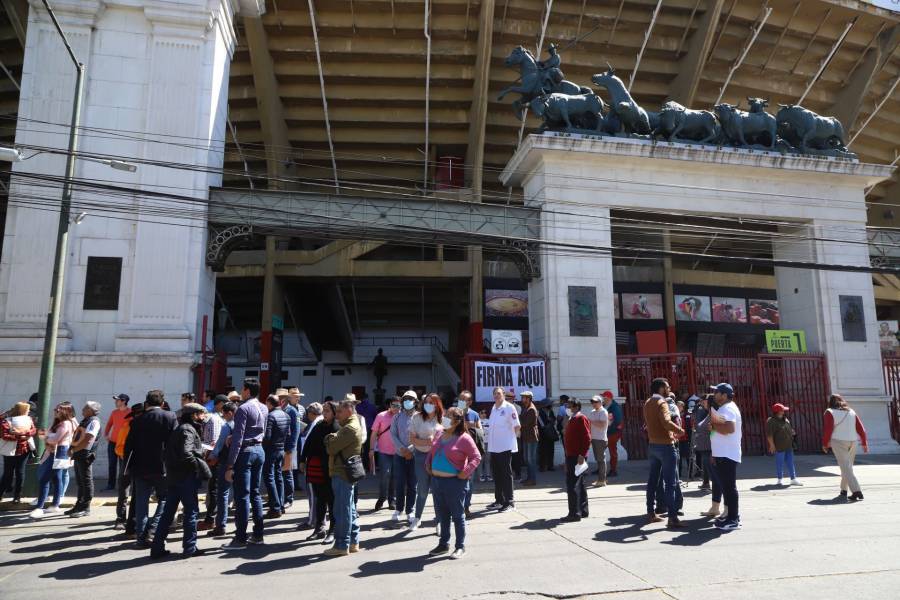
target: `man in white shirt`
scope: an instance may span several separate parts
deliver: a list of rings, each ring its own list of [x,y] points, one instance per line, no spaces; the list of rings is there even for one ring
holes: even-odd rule
[[[736,469],[742,458],[741,446],[742,420],[739,407],[735,404],[733,387],[727,383],[720,383],[715,388],[715,399],[716,407],[710,407],[710,421],[713,432],[711,438],[711,448],[716,470],[719,477],[725,503],[728,509],[727,515],[716,520],[715,525],[718,529],[728,531],[740,528],[739,500],[736,482]]]
[[[598,477],[594,485],[597,487],[602,487],[607,485],[607,473],[605,457],[605,453],[607,446],[607,431],[609,418],[607,410],[603,406],[603,397],[599,395],[594,395],[591,400],[591,411],[586,415],[591,424],[591,444],[597,466],[595,473]]]
[[[512,461],[512,454],[517,450],[517,440],[520,430],[518,413],[513,405],[505,400],[504,388],[498,387],[493,390],[494,403],[489,417],[487,433],[491,468],[493,474],[495,493],[495,502],[487,506],[488,509],[497,509],[501,512],[506,512],[514,508]]]

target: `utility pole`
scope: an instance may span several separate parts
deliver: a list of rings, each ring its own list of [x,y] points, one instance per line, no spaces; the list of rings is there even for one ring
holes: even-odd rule
[[[62,192],[58,226],[51,293],[49,304],[41,366],[39,392],[39,426],[46,430],[50,423],[50,409],[59,323],[64,293],[64,280],[73,183],[76,157],[85,72],[85,65],[78,60],[50,5],[47,0],[41,0],[61,38],[76,69],[76,78],[68,145],[64,184]],[[43,438],[37,437],[37,457],[42,455],[44,444]]]

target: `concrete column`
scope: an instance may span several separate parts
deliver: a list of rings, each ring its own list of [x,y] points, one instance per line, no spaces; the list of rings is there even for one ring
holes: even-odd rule
[[[265,369],[260,368],[261,393],[270,393],[280,385],[281,362],[279,358],[281,351],[281,344],[277,337],[283,330],[284,300],[280,282],[275,273],[276,238],[269,235],[266,239],[266,258],[262,307],[260,355],[261,362],[269,367]]]
[[[672,270],[672,257],[666,256],[663,260],[664,288],[664,310],[668,351],[673,352],[677,352],[676,325]],[[669,229],[664,229],[662,234],[663,236],[663,248],[666,252],[671,251],[671,235]]]

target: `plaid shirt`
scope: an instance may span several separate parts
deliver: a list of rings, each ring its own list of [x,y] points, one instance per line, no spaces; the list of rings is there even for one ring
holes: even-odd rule
[[[226,422],[218,413],[212,412],[203,426],[201,439],[203,450],[208,451],[213,450],[220,436],[222,428]]]

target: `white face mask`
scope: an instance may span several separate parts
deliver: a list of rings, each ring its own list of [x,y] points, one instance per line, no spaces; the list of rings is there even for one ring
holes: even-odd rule
[[[442,426],[445,431],[450,429],[452,426],[453,422],[451,418],[447,417],[443,417],[442,420]]]
[[[427,403],[423,405],[423,408],[426,414],[430,415],[434,412],[435,408],[434,404],[431,403]]]
[[[457,402],[457,406],[460,410],[467,411],[467,405],[466,401],[462,400],[458,400]]]
[[[403,402],[403,406],[404,410],[412,410],[414,403],[412,400],[404,400]]]
[[[567,417],[572,418],[574,414],[573,410],[569,408],[566,408],[565,410]]]

